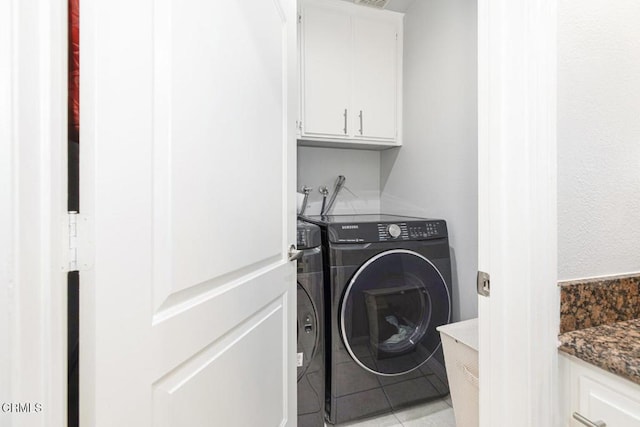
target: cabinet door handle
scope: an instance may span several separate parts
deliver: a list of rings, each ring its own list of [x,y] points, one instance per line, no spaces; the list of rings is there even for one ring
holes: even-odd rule
[[[360,127],[359,131],[360,135],[363,135],[363,111],[361,110],[360,109],[359,114]]]
[[[606,427],[606,423],[600,420],[596,421],[595,422],[590,420],[577,412],[574,412],[572,416],[576,420],[586,426],[591,427]]]
[[[347,134],[347,109],[345,109],[344,112],[343,117],[344,115],[344,126],[343,130],[345,135]]]

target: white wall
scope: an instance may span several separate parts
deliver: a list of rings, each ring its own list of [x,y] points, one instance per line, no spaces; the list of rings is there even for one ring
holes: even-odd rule
[[[470,0],[420,0],[412,3],[405,16],[404,53],[404,144],[403,148],[384,151],[381,155],[381,207],[384,212],[409,214],[447,219],[453,266],[453,320],[477,317],[476,275],[477,271],[477,36],[477,3]]]
[[[636,0],[563,0],[558,3],[558,249],[559,279],[563,280],[640,271],[640,3]]]
[[[298,159],[297,188],[299,192],[303,184],[314,188],[310,195],[306,214],[316,215],[320,213],[322,197],[318,190],[323,184],[330,190],[330,198],[338,175],[344,175],[346,179],[345,186],[338,195],[332,213],[340,214],[361,213],[376,213],[380,211],[380,153],[376,151],[328,148],[304,147],[298,147]]]

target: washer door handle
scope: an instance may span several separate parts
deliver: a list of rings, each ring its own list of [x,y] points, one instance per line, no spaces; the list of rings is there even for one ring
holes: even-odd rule
[[[295,245],[291,244],[288,251],[288,255],[289,261],[296,261],[303,257],[303,251],[297,250]]]
[[[305,318],[304,329],[306,333],[311,333],[313,330],[313,323],[312,319],[310,315],[307,315]]]

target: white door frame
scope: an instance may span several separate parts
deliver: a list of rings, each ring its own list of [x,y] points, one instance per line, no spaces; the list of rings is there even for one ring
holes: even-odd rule
[[[492,298],[480,298],[481,425],[557,425],[557,358],[555,348],[558,318],[556,231],[555,52],[556,46],[555,1],[479,0],[479,179],[480,269],[492,273]],[[64,426],[66,417],[66,309],[61,226],[65,213],[66,171],[66,0],[28,2],[0,0],[0,205],[0,285],[0,397],[3,401],[43,403],[43,410],[33,416],[0,414],[3,425]]]
[[[0,426],[66,426],[66,352],[66,274],[64,270],[63,221],[66,216],[67,102],[67,0],[39,0],[27,2],[16,0],[0,0],[0,207],[0,337],[0,400],[4,405],[0,413]],[[20,409],[5,404],[21,404]]]
[[[491,298],[479,297],[480,339],[480,423],[481,427],[518,426],[558,426],[557,338],[559,319],[559,299],[557,287],[556,92],[556,2],[552,0],[478,0],[479,158],[479,269],[491,274]]]

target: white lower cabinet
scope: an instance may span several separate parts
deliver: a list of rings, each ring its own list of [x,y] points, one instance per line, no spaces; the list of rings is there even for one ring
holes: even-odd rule
[[[559,361],[561,396],[561,425],[573,427],[640,427],[640,385],[613,374],[573,357],[560,353]]]

